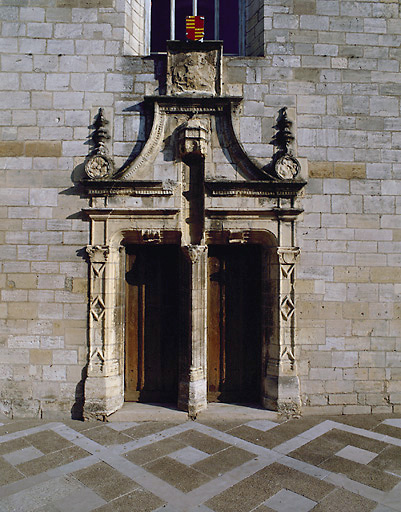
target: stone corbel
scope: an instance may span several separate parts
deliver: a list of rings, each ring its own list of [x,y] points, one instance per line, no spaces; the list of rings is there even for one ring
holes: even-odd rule
[[[193,117],[181,126],[178,132],[178,138],[177,142],[178,148],[178,156],[186,163],[190,163],[191,160],[195,158],[206,158],[209,140],[210,124],[208,119]]]

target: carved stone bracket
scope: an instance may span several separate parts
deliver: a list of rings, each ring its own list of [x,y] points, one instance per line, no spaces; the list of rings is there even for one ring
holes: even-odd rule
[[[195,157],[200,157],[205,158],[207,153],[209,139],[210,123],[207,118],[203,118],[193,117],[181,126],[178,133],[178,155],[184,162],[189,159]]]

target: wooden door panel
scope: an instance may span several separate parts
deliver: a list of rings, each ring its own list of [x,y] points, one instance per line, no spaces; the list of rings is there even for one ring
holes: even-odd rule
[[[125,363],[125,401],[146,401],[173,402],[177,400],[178,364],[178,259],[178,249],[174,246],[129,246],[127,250],[127,268],[126,279],[127,285]]]
[[[256,246],[233,247],[219,246],[209,246],[208,319],[208,401],[243,402],[258,402],[260,386],[260,301],[261,295],[260,276],[260,249]]]

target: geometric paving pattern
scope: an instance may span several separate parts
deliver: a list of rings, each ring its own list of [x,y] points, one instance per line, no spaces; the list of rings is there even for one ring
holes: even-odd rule
[[[5,421],[0,428],[0,512],[153,512],[272,512],[335,512],[339,510],[361,512],[401,512],[401,420],[395,417],[363,416],[345,416],[328,419],[312,417],[276,422],[265,420],[243,421],[185,421],[178,424],[151,421],[110,423],[68,421],[64,422],[47,422],[36,420]]]

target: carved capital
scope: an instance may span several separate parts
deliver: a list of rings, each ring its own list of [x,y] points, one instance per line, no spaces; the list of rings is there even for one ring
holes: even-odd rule
[[[94,245],[89,245],[86,247],[86,251],[91,261],[92,262],[99,261],[103,261],[103,262],[107,261],[108,257],[110,253],[110,247],[108,246]]]
[[[207,246],[205,245],[194,245],[190,244],[182,247],[184,254],[192,264],[193,264],[197,263],[202,254],[206,252],[207,250]]]
[[[300,253],[300,249],[297,247],[278,247],[277,249],[277,253],[279,257],[279,261],[280,265],[294,265]]]

